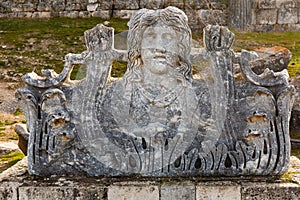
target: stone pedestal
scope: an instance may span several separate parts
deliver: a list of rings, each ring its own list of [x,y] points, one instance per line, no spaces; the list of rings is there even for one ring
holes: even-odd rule
[[[92,199],[115,200],[127,199],[138,200],[172,200],[176,199],[193,200],[207,199],[216,200],[265,199],[299,199],[300,193],[300,189],[299,182],[293,177],[297,175],[299,180],[299,171],[300,161],[295,157],[291,157],[291,165],[289,171],[285,177],[289,174],[294,176],[290,179],[268,180],[265,178],[246,180],[241,177],[238,179],[218,179],[221,181],[213,180],[212,178],[204,180],[203,177],[191,177],[171,179],[167,178],[148,179],[137,177],[110,177],[112,178],[103,177],[99,178],[55,176],[41,178],[28,175],[27,170],[27,157],[0,175],[0,199],[11,200],[37,200],[44,199],[51,200],[66,199],[87,200]]]

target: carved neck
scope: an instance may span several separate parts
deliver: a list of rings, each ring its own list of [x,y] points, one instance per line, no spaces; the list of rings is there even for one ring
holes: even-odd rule
[[[180,85],[182,84],[180,80],[177,79],[175,74],[173,70],[168,71],[168,73],[164,74],[154,74],[148,70],[144,68],[142,85],[147,86],[151,85],[152,86],[156,87],[157,89],[170,88],[175,88]]]

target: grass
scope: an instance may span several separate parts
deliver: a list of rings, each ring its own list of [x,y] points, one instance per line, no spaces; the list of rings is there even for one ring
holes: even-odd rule
[[[0,66],[4,68],[13,68],[15,72],[24,74],[33,71],[39,72],[42,69],[53,69],[58,73],[62,70],[64,63],[64,56],[68,53],[80,53],[86,49],[83,36],[84,31],[93,28],[96,24],[103,23],[105,20],[99,18],[83,19],[55,18],[49,19],[36,19],[32,20],[24,19],[0,19]],[[109,26],[114,27],[116,34],[127,29],[127,20],[113,19],[109,21]],[[77,77],[74,74],[72,78]]]
[[[84,31],[93,27],[97,24],[106,22],[101,18],[78,19],[61,18],[41,19],[8,19],[2,18],[0,21],[0,67],[10,69],[8,70],[23,74],[33,71],[39,73],[41,69],[53,69],[60,74],[64,64],[64,56],[68,53],[80,53],[86,49],[83,36]],[[267,47],[276,45],[286,47],[293,53],[293,57],[288,69],[291,76],[300,75],[300,34],[297,32],[273,33],[250,33],[234,31],[236,37],[235,42],[233,47],[235,51],[240,51],[241,49],[252,50],[259,47]],[[128,29],[127,24],[128,20],[116,19],[110,19],[108,26],[115,27],[115,34]],[[126,68],[126,63],[114,62],[113,66],[112,75],[116,77],[122,76]],[[72,75],[72,79],[82,79],[85,75],[84,67],[76,66]],[[202,36],[194,34],[194,38],[199,40]]]
[[[20,160],[24,158],[24,154],[18,150],[15,150],[7,154],[3,155],[0,156],[0,159],[1,163],[6,163],[1,165],[0,166],[0,173],[4,171],[6,169],[10,167],[16,163]]]

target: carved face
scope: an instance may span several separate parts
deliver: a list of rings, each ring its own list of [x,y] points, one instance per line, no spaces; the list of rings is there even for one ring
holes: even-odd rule
[[[144,66],[144,68],[154,74],[167,74],[178,65],[179,53],[178,50],[178,43],[176,31],[170,27],[167,26],[162,23],[156,23],[156,24],[147,28],[146,29],[143,34],[143,38],[141,44],[141,56]]]

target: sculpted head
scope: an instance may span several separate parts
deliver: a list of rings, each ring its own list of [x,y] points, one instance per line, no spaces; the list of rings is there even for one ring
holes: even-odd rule
[[[153,10],[143,9],[134,14],[128,24],[129,28],[128,39],[128,55],[129,59],[128,68],[125,77],[127,82],[131,81],[136,82],[144,80],[142,71],[146,69],[147,70],[154,74],[166,74],[170,71],[175,72],[175,77],[185,85],[190,84],[192,79],[190,59],[190,51],[191,31],[188,25],[188,19],[184,12],[174,7],[169,7],[159,10]]]

